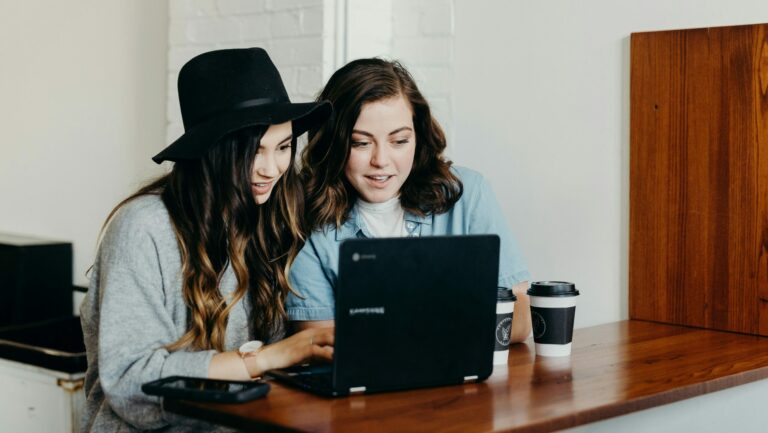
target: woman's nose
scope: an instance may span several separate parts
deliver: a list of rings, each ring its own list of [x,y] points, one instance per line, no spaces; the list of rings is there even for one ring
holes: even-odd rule
[[[372,166],[379,167],[383,167],[387,165],[388,156],[387,151],[385,146],[378,145],[374,145],[371,156],[371,160],[370,162]]]
[[[257,158],[257,166],[256,173],[262,177],[269,178],[276,177],[279,173],[277,162],[275,158],[274,154],[271,153],[267,155],[259,155]]]

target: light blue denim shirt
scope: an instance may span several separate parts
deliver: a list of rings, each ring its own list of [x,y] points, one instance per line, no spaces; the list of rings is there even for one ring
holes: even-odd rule
[[[497,234],[501,241],[498,286],[509,287],[521,282],[530,280],[530,275],[517,243],[508,226],[490,185],[478,172],[462,167],[452,167],[453,172],[462,180],[464,189],[463,194],[450,211],[438,215],[431,214],[421,217],[405,211],[405,227],[410,236],[425,236],[483,234]],[[372,237],[354,205],[347,221],[339,228],[332,226],[313,232],[293,263],[289,275],[291,286],[305,299],[289,294],[285,304],[289,320],[303,321],[314,320],[334,320],[334,295],[337,282],[340,243],[346,239]]]

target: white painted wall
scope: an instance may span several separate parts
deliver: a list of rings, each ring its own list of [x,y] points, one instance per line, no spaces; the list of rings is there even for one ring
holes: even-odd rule
[[[627,318],[629,95],[629,36],[633,32],[768,22],[768,3],[764,0],[662,0],[622,1],[608,0],[531,2],[500,0],[455,1],[454,71],[452,89],[454,141],[450,144],[455,162],[479,170],[490,179],[524,251],[534,279],[561,279],[575,282],[581,293],[575,325],[581,327]]]
[[[98,231],[107,214],[117,202],[149,176],[158,173],[158,167],[148,158],[165,144],[165,95],[168,3],[163,0],[73,0],[63,1],[28,0],[23,1],[3,1],[0,16],[0,195],[0,231],[66,240],[74,243],[74,279],[77,284],[86,284],[85,270],[92,264]]]

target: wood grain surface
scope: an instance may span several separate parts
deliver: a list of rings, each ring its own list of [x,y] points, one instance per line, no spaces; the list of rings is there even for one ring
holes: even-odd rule
[[[768,378],[768,338],[756,336],[639,321],[624,321],[575,331],[573,353],[569,358],[536,358],[531,341],[511,347],[509,366],[497,367],[490,379],[483,383],[332,399],[322,398],[272,382],[272,390],[266,398],[239,405],[198,403],[166,399],[165,406],[169,411],[250,431],[357,432],[437,431],[446,432],[550,432],[652,407],[758,380]]]
[[[768,335],[768,93],[768,24],[631,34],[630,209],[629,307],[631,318],[756,334]]]

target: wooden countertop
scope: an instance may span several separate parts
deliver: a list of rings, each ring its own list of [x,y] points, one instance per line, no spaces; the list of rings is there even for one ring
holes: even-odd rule
[[[639,321],[624,321],[575,330],[572,356],[565,358],[536,358],[532,342],[515,345],[510,350],[509,365],[494,369],[494,374],[484,383],[333,399],[325,399],[272,382],[272,390],[266,398],[239,405],[200,403],[166,399],[165,410],[250,431],[367,432],[414,431],[479,432],[551,432],[653,407],[762,379],[768,378],[768,338],[755,336]]]

